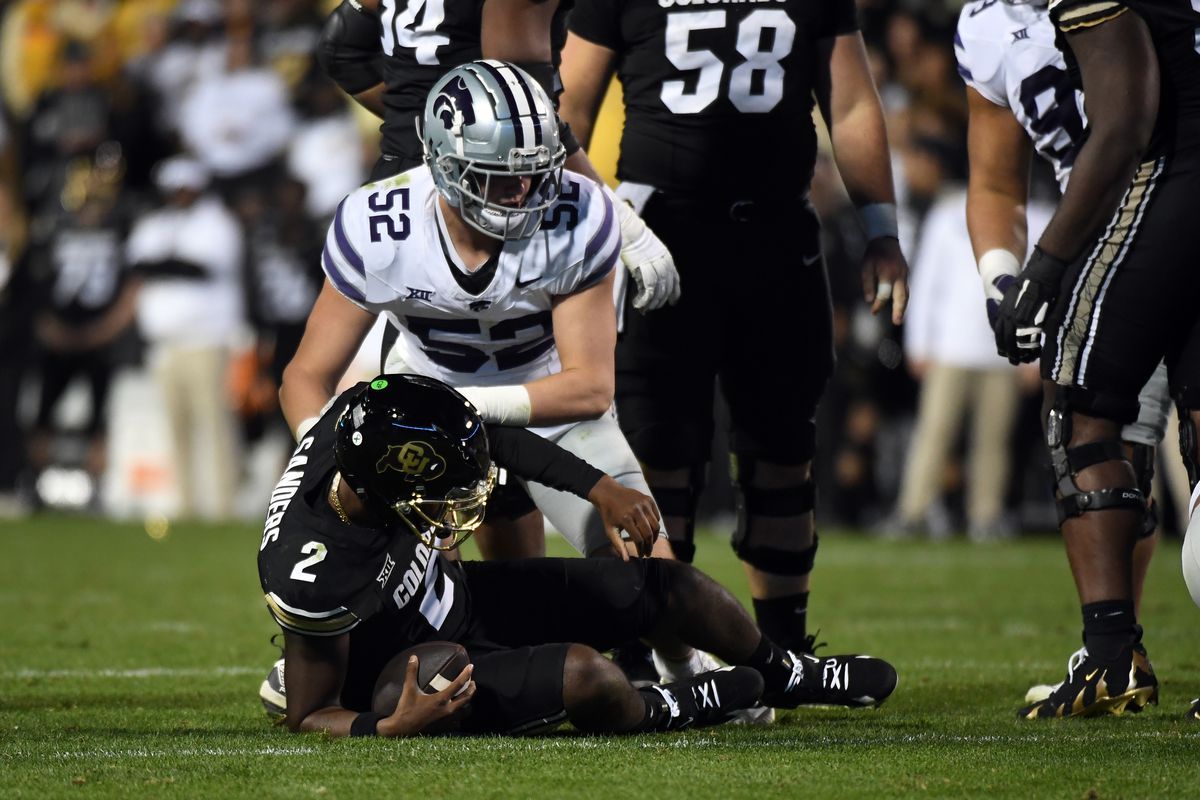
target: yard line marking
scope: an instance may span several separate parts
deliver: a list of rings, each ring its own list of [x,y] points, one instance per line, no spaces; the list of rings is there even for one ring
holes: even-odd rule
[[[257,674],[266,675],[263,666],[230,666],[232,667],[188,668],[151,667],[127,669],[60,669],[54,670],[22,669],[0,673],[0,677],[7,679],[26,679],[93,678],[142,678],[165,677],[173,678],[186,677],[235,676]]]

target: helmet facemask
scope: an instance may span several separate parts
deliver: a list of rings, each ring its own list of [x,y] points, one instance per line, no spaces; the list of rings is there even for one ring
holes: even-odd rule
[[[444,498],[425,498],[420,492],[414,493],[411,499],[396,503],[392,508],[423,543],[434,550],[447,551],[455,549],[465,542],[484,520],[487,502],[496,483],[497,469],[493,463],[489,469],[486,477],[473,486],[451,489]]]
[[[484,234],[500,240],[521,240],[533,235],[539,227],[544,213],[556,200],[560,190],[565,151],[560,145],[557,153],[552,153],[545,145],[534,148],[510,151],[507,165],[497,166],[451,154],[442,154],[432,163],[445,179],[444,195],[449,203],[460,211],[467,224]],[[531,185],[522,204],[517,207],[487,200],[495,177],[531,177]]]

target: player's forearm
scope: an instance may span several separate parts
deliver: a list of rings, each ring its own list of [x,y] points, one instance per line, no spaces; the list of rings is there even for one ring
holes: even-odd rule
[[[284,371],[279,394],[281,409],[290,429],[298,438],[320,415],[323,408],[335,394],[337,380],[330,375],[320,375],[308,370],[302,365],[292,362]]]
[[[1043,251],[1065,262],[1073,261],[1090,242],[1094,241],[1103,226],[1112,216],[1137,169],[1143,151],[1132,138],[1115,132],[1109,135],[1091,135],[1077,156],[1067,189],[1038,243]]]
[[[568,157],[565,162],[566,168],[583,175],[589,178],[602,186],[604,185],[604,181],[597,171],[587,155],[586,150],[582,148],[577,150]]]
[[[973,251],[977,261],[987,252],[998,249],[1010,252],[1019,260],[1023,259],[1027,249],[1026,201],[1023,194],[1019,197],[1007,192],[984,186],[972,181],[968,188],[967,201],[967,225]]]
[[[834,159],[851,200],[859,207],[877,203],[895,203],[895,195],[886,130],[879,101],[872,90],[871,96],[860,99],[850,110],[833,122],[830,130]]]
[[[525,385],[531,400],[530,425],[550,425],[599,418],[612,406],[615,391],[612,362],[609,358],[607,374],[604,369],[588,368],[565,368],[560,372],[534,381]]]
[[[293,720],[290,715],[285,721],[286,726],[293,732],[302,732],[306,733],[319,732],[336,737],[349,736],[354,721],[358,713],[338,706],[331,706],[312,711],[299,720]]]

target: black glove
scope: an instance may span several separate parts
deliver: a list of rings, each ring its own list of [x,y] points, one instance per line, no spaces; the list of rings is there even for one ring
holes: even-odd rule
[[[1042,332],[1041,326],[1055,301],[1067,263],[1047,254],[1036,246],[1022,274],[1008,285],[993,321],[993,327],[998,352],[1013,364],[1034,362],[1040,356]]]

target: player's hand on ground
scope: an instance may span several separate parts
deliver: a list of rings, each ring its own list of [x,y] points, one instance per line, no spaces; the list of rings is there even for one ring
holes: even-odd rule
[[[864,298],[871,306],[872,314],[877,314],[891,301],[893,323],[898,325],[903,321],[908,299],[908,266],[896,238],[885,236],[869,240],[862,261],[862,275]]]
[[[634,308],[642,312],[658,309],[664,305],[677,303],[681,293],[680,278],[671,254],[663,243],[644,222],[628,203],[617,201],[616,205],[622,236],[621,258],[635,285],[637,292],[633,300]]]
[[[606,474],[589,493],[588,498],[600,513],[606,532],[615,553],[624,560],[628,560],[629,556],[620,532],[625,531],[639,556],[646,557],[650,555],[661,526],[661,518],[657,507],[651,497],[639,491],[624,486]]]
[[[418,657],[412,656],[408,661],[404,686],[395,711],[388,717],[378,723],[377,730],[380,735],[397,737],[416,735],[434,723],[459,713],[469,704],[475,692],[476,685],[472,679],[473,665],[467,665],[459,675],[442,690],[434,693],[420,691],[418,675]]]
[[[1042,327],[1050,310],[1054,305],[1066,264],[1036,248],[1023,272],[1007,283],[1003,298],[996,312],[993,327],[998,352],[1013,364],[1034,362],[1040,357],[1042,343]]]

